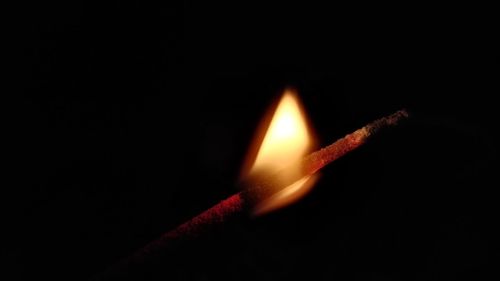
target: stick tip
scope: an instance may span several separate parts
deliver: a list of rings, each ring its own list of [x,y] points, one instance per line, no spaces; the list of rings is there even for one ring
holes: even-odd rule
[[[366,127],[369,132],[369,136],[375,133],[381,129],[387,127],[398,125],[402,120],[407,119],[410,115],[406,109],[402,109],[388,116],[379,119],[371,123]]]
[[[404,109],[399,110],[386,118],[388,125],[394,125],[401,121],[402,120],[408,118],[410,115],[407,110],[403,108]]]

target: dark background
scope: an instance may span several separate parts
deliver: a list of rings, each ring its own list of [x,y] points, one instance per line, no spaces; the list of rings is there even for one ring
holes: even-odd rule
[[[13,98],[7,104],[7,150],[13,153],[6,178],[15,180],[2,186],[2,252],[7,260],[4,280],[86,280],[159,235],[237,191],[238,172],[261,116],[287,85],[297,89],[323,146],[377,118],[404,107],[412,111],[412,119],[399,128],[383,133],[367,145],[327,167],[312,193],[295,205],[255,220],[238,222],[165,256],[141,274],[139,280],[374,280],[471,280],[497,274],[493,260],[498,253],[496,182],[493,166],[498,160],[497,103],[492,100],[499,92],[499,65],[494,18],[468,7],[411,7],[377,6],[350,7],[282,4],[201,4],[164,2],[163,6],[113,1],[106,4],[70,1],[25,5],[10,28],[14,34]]]

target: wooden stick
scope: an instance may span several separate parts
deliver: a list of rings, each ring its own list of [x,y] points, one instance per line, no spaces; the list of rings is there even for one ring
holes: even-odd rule
[[[281,189],[308,175],[312,175],[325,166],[360,146],[381,129],[396,125],[403,119],[408,117],[408,113],[404,110],[400,110],[392,115],[376,120],[329,145],[312,153],[300,162],[302,173],[293,178],[289,178],[289,182],[278,181],[279,173],[286,173],[286,168],[276,174],[265,177],[257,181],[253,181],[245,190],[222,201],[171,231],[164,234],[158,239],[148,244],[130,256],[123,259],[101,275],[92,280],[103,280],[120,279],[127,275],[128,271],[145,263],[170,247],[203,235],[211,231],[216,227],[224,224],[229,221],[243,216],[257,204]]]

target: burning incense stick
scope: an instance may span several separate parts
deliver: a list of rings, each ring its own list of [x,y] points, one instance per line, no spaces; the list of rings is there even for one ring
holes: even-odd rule
[[[287,186],[306,176],[315,174],[319,170],[328,164],[334,161],[365,143],[371,137],[380,130],[384,128],[397,125],[401,119],[408,118],[408,114],[406,110],[401,110],[389,116],[378,119],[329,145],[306,156],[299,165],[302,172],[294,177],[287,178],[285,182],[276,174],[270,175],[252,183],[242,194],[245,198],[246,203],[255,204],[272,195],[275,191]],[[279,171],[278,173],[284,173],[287,171]],[[280,188],[275,188],[278,184]]]
[[[166,249],[181,242],[195,238],[230,220],[240,217],[250,211],[260,202],[271,196],[276,192],[306,176],[312,175],[325,166],[365,143],[371,137],[380,130],[384,128],[397,125],[403,119],[408,117],[408,113],[403,109],[391,115],[379,119],[363,127],[327,146],[310,154],[299,163],[302,172],[294,177],[288,178],[286,182],[275,180],[280,178],[280,174],[285,173],[287,168],[275,174],[267,176],[246,186],[245,190],[224,200],[173,230],[166,233],[158,239],[150,243],[132,255],[122,260],[94,280],[104,280],[117,277],[124,276],[130,268],[144,263]]]

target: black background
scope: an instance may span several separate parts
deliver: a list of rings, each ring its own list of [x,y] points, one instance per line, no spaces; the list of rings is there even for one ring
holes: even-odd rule
[[[261,116],[286,86],[296,87],[323,146],[377,118],[404,107],[414,114],[409,123],[380,135],[367,145],[327,167],[312,193],[297,204],[264,217],[227,226],[220,232],[171,253],[140,274],[139,280],[289,280],[296,278],[311,280],[468,280],[482,278],[494,273],[498,234],[494,231],[498,210],[493,164],[498,160],[497,104],[499,65],[494,18],[467,7],[424,7],[364,6],[347,8],[336,5],[169,3],[154,5],[115,1],[104,4],[70,1],[26,5],[11,26],[14,33],[14,99],[8,103],[8,149],[15,155],[9,163],[14,181],[2,187],[3,252],[8,260],[5,280],[86,280],[154,238],[237,191],[238,174],[247,149]]]

